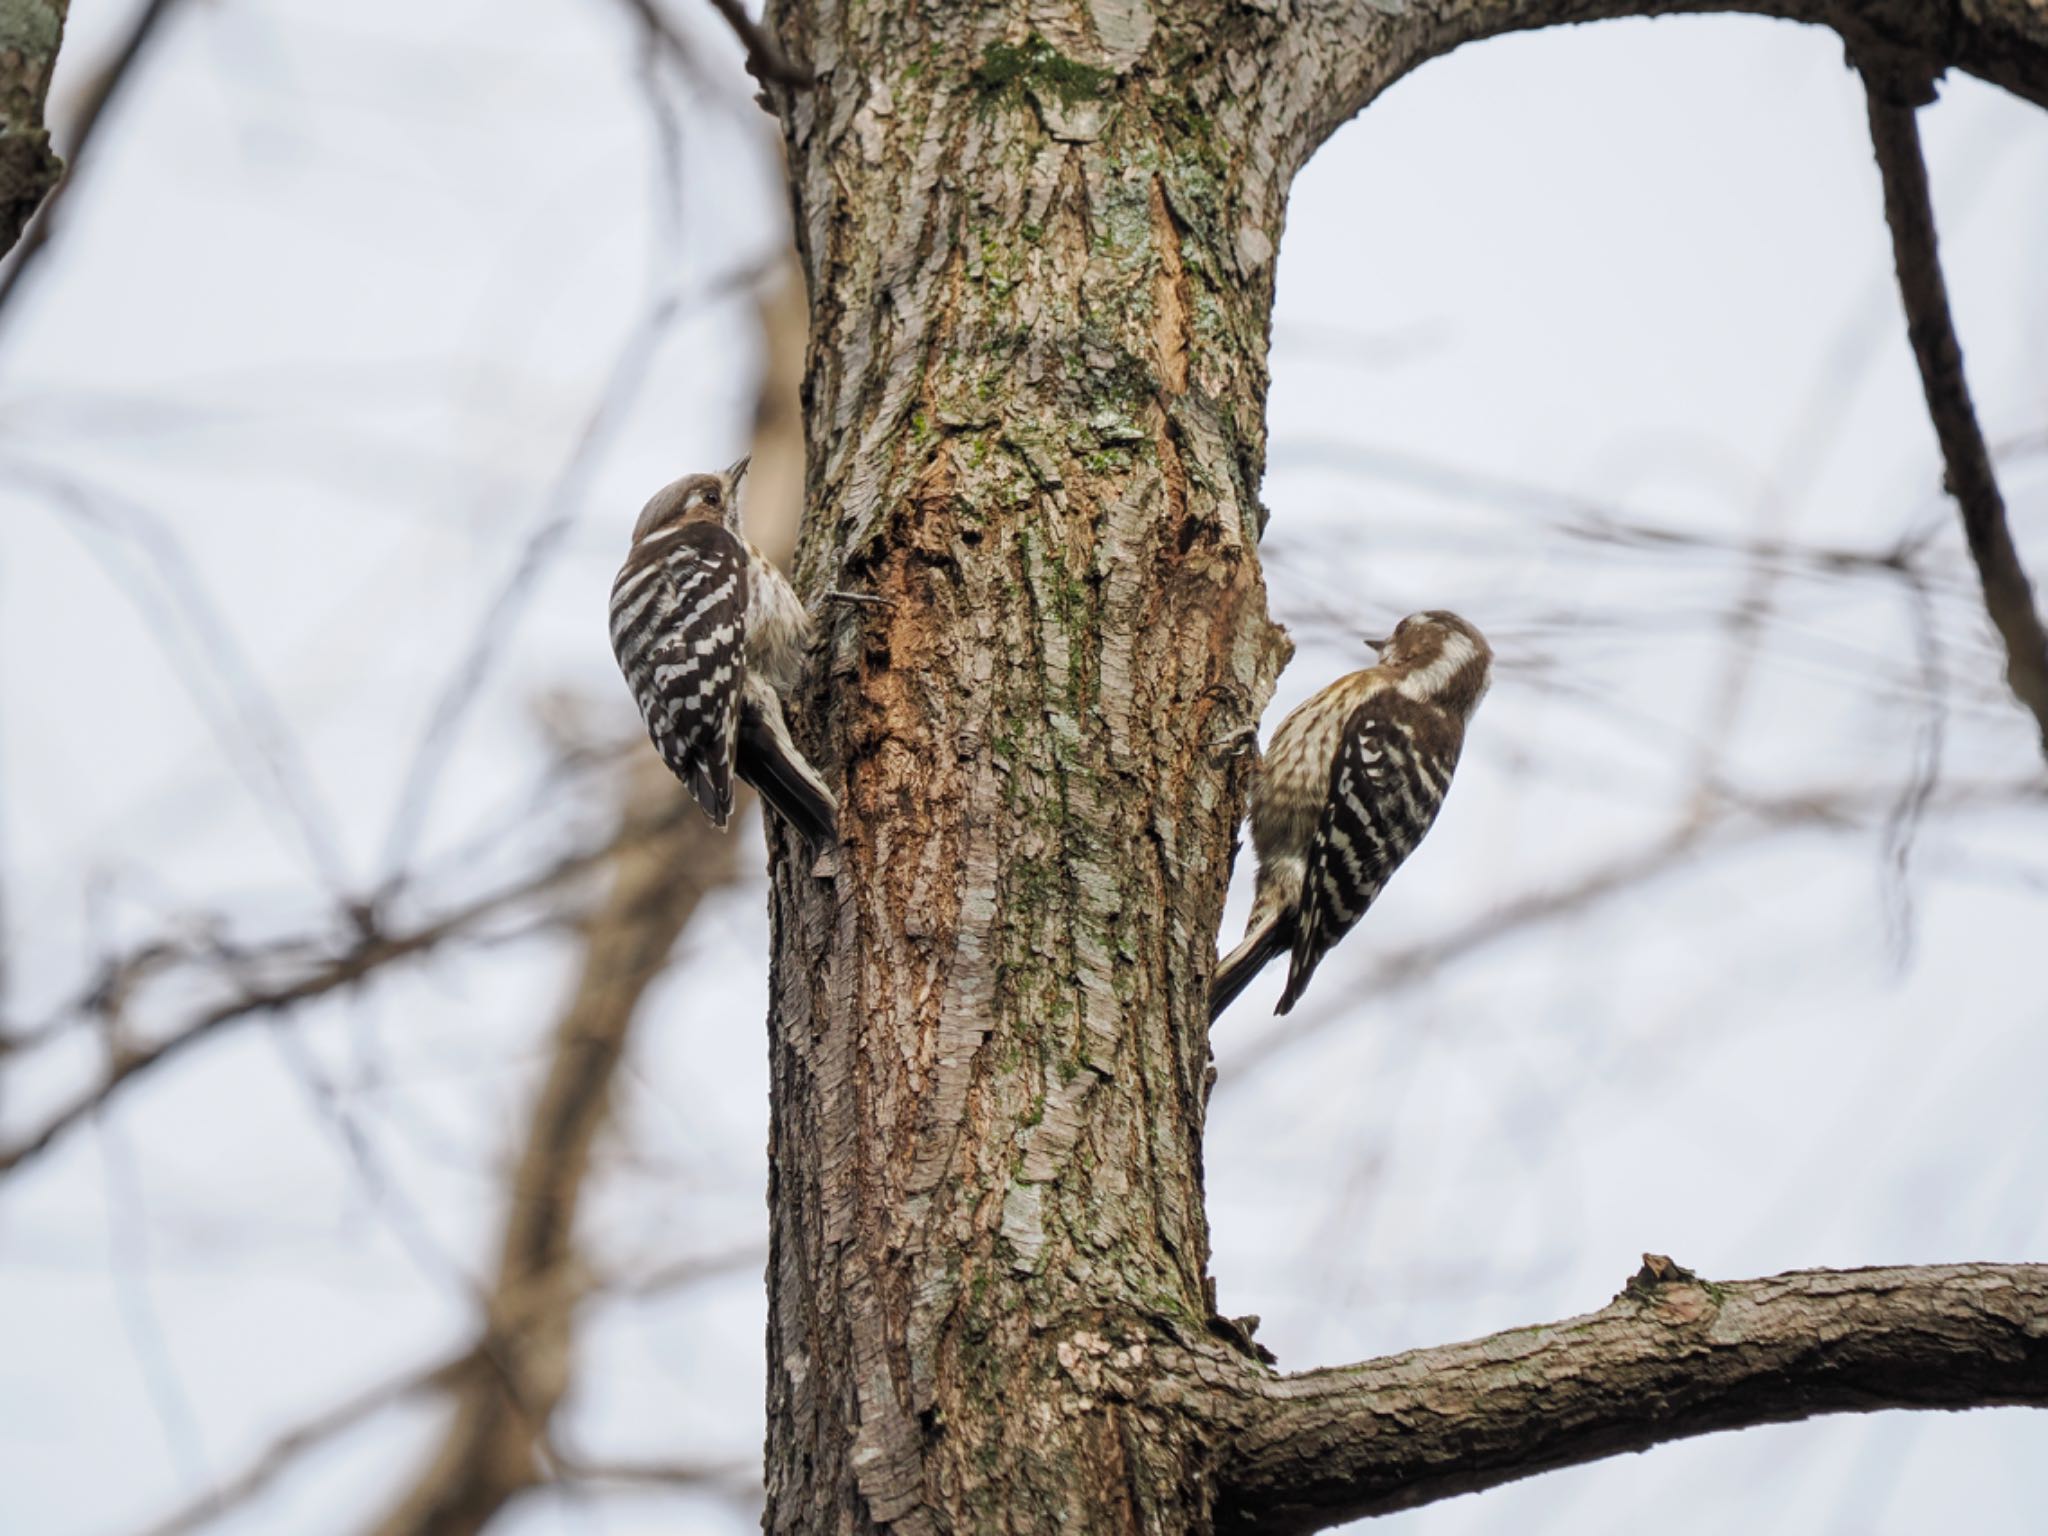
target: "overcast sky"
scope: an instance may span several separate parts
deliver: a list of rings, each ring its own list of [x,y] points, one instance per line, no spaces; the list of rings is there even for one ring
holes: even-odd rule
[[[1222,1310],[1257,1314],[1284,1367],[1333,1363],[1598,1308],[1651,1248],[1716,1278],[1809,1266],[2043,1257],[2048,1003],[2036,959],[2048,906],[2048,811],[2014,798],[2040,764],[1972,591],[1900,321],[1859,91],[1830,35],[1755,19],[1630,22],[1487,43],[1424,68],[1332,141],[1297,185],[1279,267],[1270,424],[1268,586],[1301,648],[1268,720],[1362,656],[1357,637],[1416,607],[1456,607],[1492,634],[1503,661],[1441,824],[1283,1033],[1267,977],[1223,1020],[1206,1164]],[[753,397],[753,323],[730,283],[778,250],[784,211],[770,139],[727,38],[698,24],[708,80],[676,83],[681,197],[669,203],[625,9],[587,0],[225,4],[182,7],[100,143],[47,262],[0,327],[0,825],[11,1020],[34,1019],[88,982],[95,959],[204,910],[246,936],[297,932],[400,867],[474,884],[560,844],[605,807],[531,801],[546,766],[535,701],[570,690],[608,731],[634,729],[600,617],[634,512],[655,485],[740,452]],[[573,947],[550,938],[443,959],[193,1053],[0,1190],[0,1524],[42,1536],[127,1532],[234,1469],[286,1425],[460,1341],[499,1216],[497,1182]],[[2014,1411],[1837,1420],[1666,1447],[1379,1522],[1401,1536],[1615,1529],[2033,1533],[2048,1492],[2048,1420]],[[766,896],[758,876],[694,921],[637,1046],[588,1230],[623,1269],[744,1246],[764,1232]],[[1960,78],[1922,119],[1958,322],[2024,554],[2048,573],[2048,120]],[[718,1285],[592,1312],[567,1432],[595,1454],[756,1457],[760,1444],[762,1285],[746,1267]],[[378,1419],[219,1530],[353,1532],[402,1487],[433,1417],[431,1406]],[[1506,902],[1638,857],[1699,802],[1712,828],[1662,875],[1414,974],[1387,965]],[[422,736],[459,656],[537,535],[545,559],[417,819],[401,812]],[[1759,596],[1743,544],[1764,537],[1875,553],[1924,532],[1926,587],[1775,560],[1753,670],[1730,682],[1728,616]],[[525,1501],[502,1531],[614,1536],[753,1528],[725,1504],[638,1495]],[[64,1046],[0,1073],[0,1132],[18,1134],[94,1070],[91,1051]],[[130,8],[77,0],[55,95],[61,120]],[[1771,832],[1725,806],[1823,794],[1855,803],[1855,826]],[[1904,854],[1885,819],[1930,772],[1941,786]],[[372,1152],[370,1177],[313,1083],[328,1083]],[[628,345],[665,300],[683,308],[645,354]],[[1675,536],[1646,546],[1601,535],[1624,520]]]

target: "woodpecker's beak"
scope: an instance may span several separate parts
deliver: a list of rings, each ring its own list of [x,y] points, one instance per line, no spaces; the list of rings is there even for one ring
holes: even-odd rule
[[[1363,643],[1377,652],[1382,652],[1391,642],[1391,637],[1365,637]]]
[[[746,455],[724,470],[722,477],[732,493],[737,491],[750,466],[751,455]]]

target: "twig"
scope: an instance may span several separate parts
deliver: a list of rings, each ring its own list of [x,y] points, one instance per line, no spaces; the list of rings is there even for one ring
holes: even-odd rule
[[[652,299],[616,352],[604,387],[526,536],[517,561],[482,616],[461,657],[444,682],[406,772],[383,853],[385,892],[400,884],[430,814],[446,765],[493,666],[501,659],[525,605],[579,517],[586,492],[627,421],[645,385],[659,347],[674,324],[698,306],[750,288],[772,267],[772,261],[756,259],[739,264],[688,295],[664,290]]]
[[[1686,817],[1672,828],[1562,884],[1521,894],[1442,934],[1385,955],[1349,994],[1384,1000],[1394,991],[1418,984],[1449,963],[1542,926],[1578,916],[1613,897],[1679,871],[1700,853],[1732,851],[1771,831],[1799,826],[1852,831],[1864,826],[1874,807],[1867,798],[1849,792],[1812,791],[1764,798],[1746,797],[1724,788],[1706,814]],[[1243,1047],[1219,1053],[1222,1090],[1237,1085],[1289,1049],[1354,1016],[1348,1003],[1316,1011],[1300,1011],[1246,1041]],[[1916,818],[1938,809],[1957,808],[2039,795],[2033,784],[1955,786],[1915,808]]]
[[[554,1048],[507,1191],[505,1230],[485,1309],[500,1372],[468,1382],[425,1470],[374,1529],[382,1536],[477,1536],[507,1504],[538,1483],[572,1475],[553,1449],[549,1423],[571,1384],[574,1316],[587,1270],[576,1250],[576,1218],[588,1187],[597,1137],[611,1115],[612,1086],[647,991],[667,965],[674,943],[707,892],[737,877],[735,841],[692,814],[658,838],[625,845],[614,863],[613,887],[589,926],[580,979],[555,1032]],[[628,824],[644,821],[654,807],[686,803],[666,770],[646,754],[630,774]]]
[[[598,1289],[606,1294],[633,1300],[645,1300],[664,1296],[706,1280],[747,1272],[758,1274],[766,1264],[768,1250],[756,1241],[709,1254],[694,1255],[664,1264],[641,1276],[608,1280],[600,1283]]]
[[[298,973],[268,986],[250,988],[204,1012],[158,1040],[129,1050],[112,1061],[103,1080],[51,1115],[36,1129],[0,1151],[0,1177],[8,1174],[45,1152],[56,1140],[97,1111],[132,1080],[230,1024],[253,1017],[279,1012],[343,989],[394,962],[424,954],[497,915],[575,879],[629,843],[659,834],[683,814],[680,806],[657,822],[632,824],[602,846],[572,853],[541,872],[524,876],[408,931],[391,935],[373,927],[338,953],[307,960]]]
[[[1971,399],[1940,261],[1926,168],[1917,127],[1917,103],[1932,99],[1931,79],[1900,68],[1883,69],[1865,57],[1856,60],[1865,84],[1871,137],[1881,177],[1901,297],[1929,411],[1944,458],[1946,487],[1957,503],[1989,616],[2005,644],[2007,686],[2037,722],[2044,754],[2048,756],[2048,642],[2008,522],[1989,451]]]
[[[141,1536],[186,1536],[261,1495],[306,1454],[405,1399],[447,1384],[447,1378],[471,1362],[466,1354],[427,1369],[378,1384],[305,1421],[276,1438],[238,1474],[147,1529]]]
[[[810,87],[816,79],[809,69],[790,60],[767,30],[749,16],[739,0],[709,0],[713,7],[728,24],[747,50],[747,71],[763,83],[773,83],[796,87]]]
[[[148,1225],[138,1162],[122,1128],[102,1123],[99,1137],[109,1233],[108,1265],[122,1331],[173,1460],[185,1476],[210,1481],[199,1418],[166,1336],[149,1284]]]
[[[645,382],[657,350],[682,308],[679,295],[665,291],[651,300],[618,349],[599,397],[523,543],[521,553],[482,617],[470,641],[443,684],[405,774],[383,855],[386,886],[400,883],[433,806],[443,770],[456,745],[467,715],[479,696],[491,668],[508,649],[507,641],[526,601],[566,539],[579,514],[584,495],[623,426]]]

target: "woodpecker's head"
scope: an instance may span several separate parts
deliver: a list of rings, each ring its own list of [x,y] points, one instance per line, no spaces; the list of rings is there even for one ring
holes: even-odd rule
[[[750,457],[743,457],[720,474],[699,474],[683,477],[662,488],[647,502],[633,530],[634,544],[665,530],[700,521],[720,522],[738,537],[740,533],[739,502],[740,486],[750,464]]]
[[[1442,610],[1431,610],[1404,617],[1387,638],[1366,641],[1381,652],[1381,666],[1393,674],[1398,691],[1417,702],[1433,704],[1463,717],[1468,716],[1486,692],[1490,679],[1491,648],[1477,629],[1456,614]]]

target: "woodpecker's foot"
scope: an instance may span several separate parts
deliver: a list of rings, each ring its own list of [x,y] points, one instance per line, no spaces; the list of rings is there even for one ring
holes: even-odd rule
[[[828,591],[823,595],[829,600],[859,605],[894,608],[897,602],[893,599],[868,594],[856,593],[834,589]]]
[[[1257,751],[1257,730],[1255,726],[1247,726],[1240,730],[1206,743],[1208,749],[1218,760],[1229,761]]]

